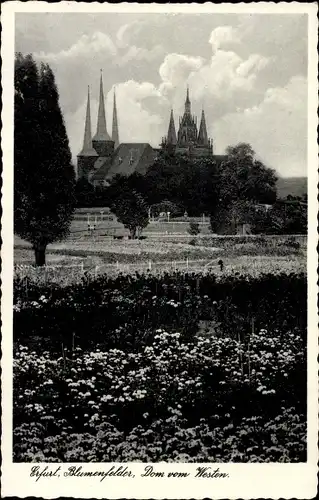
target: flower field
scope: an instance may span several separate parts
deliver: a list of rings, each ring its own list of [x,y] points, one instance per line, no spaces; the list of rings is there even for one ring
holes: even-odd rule
[[[216,276],[212,274],[165,273],[160,275],[123,275],[112,278],[106,276],[65,287],[43,285],[31,282],[27,286],[19,280],[15,281],[14,301],[14,460],[55,462],[86,461],[275,462],[297,462],[306,460],[306,278],[304,274],[265,274],[255,278],[245,275]],[[207,326],[203,331],[198,326],[203,323]]]

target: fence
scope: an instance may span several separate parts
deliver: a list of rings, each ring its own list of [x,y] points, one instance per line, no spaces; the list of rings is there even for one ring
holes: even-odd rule
[[[62,280],[66,282],[73,281],[77,278],[79,279],[85,275],[96,277],[102,274],[109,274],[128,273],[137,271],[142,272],[163,271],[167,270],[172,271],[189,271],[203,271],[208,270],[212,267],[217,267],[218,259],[211,260],[205,259],[192,260],[186,259],[182,261],[154,261],[150,260],[142,262],[132,263],[123,263],[117,262],[113,264],[104,264],[93,266],[86,266],[83,262],[79,264],[65,265],[48,265],[41,267],[37,267],[30,265],[14,264],[14,276],[21,278],[35,278],[45,281],[58,281]]]

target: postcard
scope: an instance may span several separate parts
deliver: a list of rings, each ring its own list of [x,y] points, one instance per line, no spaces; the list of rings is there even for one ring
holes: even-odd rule
[[[317,490],[318,435],[317,190],[318,153],[317,4],[296,2],[228,4],[172,4],[57,2],[5,2],[2,9],[2,233],[2,490],[4,496],[52,498],[164,499],[315,498]]]

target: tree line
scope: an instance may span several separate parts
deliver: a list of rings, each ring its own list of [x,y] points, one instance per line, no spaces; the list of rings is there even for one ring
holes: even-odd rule
[[[233,234],[240,225],[247,224],[253,234],[305,234],[307,230],[307,195],[300,197],[289,196],[286,200],[278,199],[276,186],[277,178],[275,171],[267,167],[260,161],[250,145],[242,143],[227,148],[225,158],[221,161],[211,158],[195,159],[162,151],[144,176],[133,172],[131,176],[116,175],[107,187],[94,187],[85,180],[78,181],[76,188],[77,202],[79,206],[109,206],[123,224],[130,230],[132,238],[148,223],[149,215],[157,216],[162,212],[170,212],[171,217],[182,217],[185,212],[190,216],[200,216],[204,214],[210,217],[212,233]]]

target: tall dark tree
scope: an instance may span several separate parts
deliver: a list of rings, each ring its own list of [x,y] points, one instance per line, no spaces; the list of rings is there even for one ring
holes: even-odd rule
[[[254,218],[253,207],[258,204],[271,204],[275,202],[276,198],[276,187],[277,177],[274,170],[267,167],[259,160],[258,160],[254,151],[250,145],[245,143],[241,143],[235,146],[228,147],[226,151],[226,158],[221,164],[219,170],[219,202],[211,214],[211,225],[213,230],[219,232],[228,232],[239,223],[247,222],[251,223]]]
[[[35,264],[41,266],[45,264],[45,253],[48,244],[64,238],[68,233],[73,210],[75,179],[74,169],[71,163],[71,155],[64,122],[59,103],[59,97],[53,72],[48,65],[42,63],[39,71],[31,55],[24,56],[18,53],[15,61],[14,152],[14,232],[31,243],[35,253]]]

